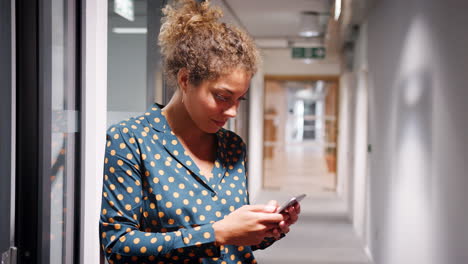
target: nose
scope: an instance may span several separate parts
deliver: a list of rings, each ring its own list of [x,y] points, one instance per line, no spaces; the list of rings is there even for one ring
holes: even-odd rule
[[[224,112],[224,115],[228,117],[228,118],[232,118],[236,117],[237,113],[238,105],[240,104],[236,103],[235,104],[231,104]]]

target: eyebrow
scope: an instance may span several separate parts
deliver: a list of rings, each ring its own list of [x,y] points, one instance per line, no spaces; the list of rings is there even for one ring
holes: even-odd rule
[[[232,95],[235,93],[229,89],[225,87],[214,87],[219,90],[223,90],[231,94]]]
[[[223,86],[224,87],[215,87],[215,89],[219,90],[223,90],[227,92],[231,95],[235,94],[234,93],[234,92],[227,88]],[[239,97],[245,97],[248,93],[248,91],[246,92],[242,95]]]

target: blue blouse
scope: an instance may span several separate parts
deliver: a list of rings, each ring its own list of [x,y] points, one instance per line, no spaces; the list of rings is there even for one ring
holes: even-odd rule
[[[252,246],[215,246],[215,236],[212,224],[249,202],[246,173],[246,147],[242,139],[233,132],[221,129],[216,134],[218,144],[215,165],[212,172],[214,176],[208,181],[187,153],[169,126],[160,105],[155,104],[145,114],[122,122],[109,128],[107,138],[104,171],[102,207],[100,222],[100,236],[103,252],[110,263],[256,263],[252,250],[265,248],[274,242],[274,238],[266,238],[261,244]]]

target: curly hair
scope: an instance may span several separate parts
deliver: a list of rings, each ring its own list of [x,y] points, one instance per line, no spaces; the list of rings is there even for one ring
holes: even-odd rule
[[[189,71],[189,82],[198,86],[202,81],[216,79],[236,68],[240,68],[253,75],[257,70],[260,59],[259,53],[254,42],[245,32],[234,26],[219,21],[223,14],[221,10],[217,7],[210,6],[209,0],[198,4],[195,0],[177,0],[162,9],[164,15],[158,41],[163,59],[163,69],[168,82],[171,86],[177,86],[177,75],[180,69],[185,68]]]

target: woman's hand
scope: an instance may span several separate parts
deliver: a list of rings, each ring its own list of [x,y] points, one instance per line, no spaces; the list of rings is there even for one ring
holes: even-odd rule
[[[285,234],[289,232],[290,230],[290,226],[296,223],[299,217],[300,211],[300,205],[299,203],[295,203],[294,205],[286,209],[285,213],[283,213],[285,217],[285,220],[281,221],[279,225],[280,232]]]
[[[290,230],[290,226],[296,223],[299,217],[300,211],[300,205],[299,203],[295,203],[294,205],[286,209],[283,214],[284,218],[284,220],[279,223],[279,225],[274,228],[270,231],[272,235],[271,237],[278,239],[280,238],[281,234],[287,234]],[[276,201],[271,200],[267,205],[268,206],[272,206],[278,209],[279,205]]]
[[[279,213],[275,213],[277,206],[273,206],[269,203],[268,205],[246,205],[236,210],[224,218],[224,219],[214,223],[213,226],[215,232],[216,242],[219,245],[252,245],[260,243],[265,237],[274,237],[273,231],[277,228],[279,224],[285,220],[285,216]]]

